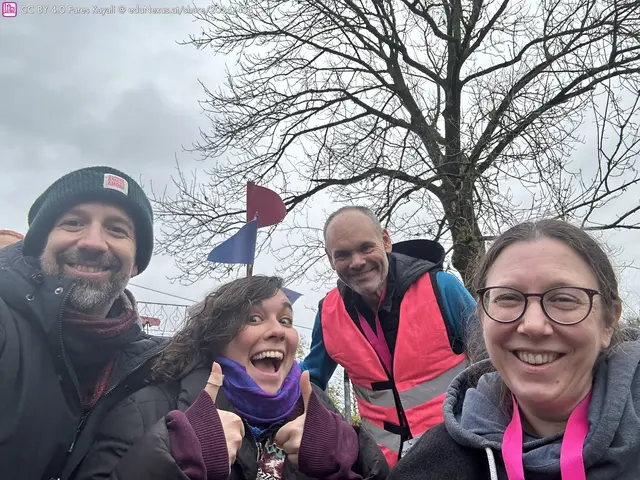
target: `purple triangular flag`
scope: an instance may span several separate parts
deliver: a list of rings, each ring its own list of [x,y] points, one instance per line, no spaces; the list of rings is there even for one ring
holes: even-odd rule
[[[234,264],[246,264],[250,265],[254,263],[257,232],[257,220],[255,219],[246,224],[237,231],[234,235],[217,246],[211,251],[207,258],[208,261],[219,263]]]
[[[303,295],[303,294],[299,293],[287,288],[283,287],[281,289],[283,292],[287,297],[292,305],[294,304],[297,299]]]

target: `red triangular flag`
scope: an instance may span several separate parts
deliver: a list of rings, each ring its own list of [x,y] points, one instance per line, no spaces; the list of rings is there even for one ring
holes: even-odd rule
[[[264,187],[258,186],[251,182],[247,183],[247,222],[251,222],[257,215],[258,219],[258,228],[275,225],[283,220],[286,215],[286,208],[284,202],[276,192]]]

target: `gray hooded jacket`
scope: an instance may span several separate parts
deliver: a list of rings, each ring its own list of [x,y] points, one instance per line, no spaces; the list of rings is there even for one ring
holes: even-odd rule
[[[455,378],[449,388],[443,405],[445,429],[437,427],[423,436],[410,453],[394,469],[390,479],[436,478],[430,471],[450,471],[448,478],[472,478],[498,480],[506,477],[501,455],[502,438],[509,421],[499,404],[500,384],[497,372],[486,374],[473,386],[476,369],[486,370],[489,361],[485,360],[467,369]],[[589,431],[584,443],[583,456],[588,480],[640,480],[640,331],[632,331],[635,340],[623,343],[596,365],[589,414]],[[523,447],[523,463],[527,480],[560,480],[560,454],[562,434],[541,439],[525,436]],[[462,448],[445,460],[437,449],[452,451],[446,444],[452,440]],[[478,463],[465,469],[459,464],[466,459]],[[461,474],[462,470],[478,472],[476,477]],[[482,450],[485,458],[484,462],[477,461]],[[451,462],[450,466],[442,465],[442,461]],[[479,471],[480,463],[487,466]]]

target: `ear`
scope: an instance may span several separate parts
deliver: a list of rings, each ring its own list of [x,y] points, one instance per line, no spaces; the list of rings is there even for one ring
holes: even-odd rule
[[[138,273],[138,266],[136,265],[134,265],[132,269],[131,276],[131,277],[135,277]]]
[[[613,326],[616,327],[618,326],[621,317],[622,311],[622,304],[620,300],[616,300],[613,306],[613,310],[612,314],[613,314],[615,320]]]
[[[327,249],[325,247],[325,253],[328,259],[332,269],[335,271],[335,268],[333,260],[331,255]]]
[[[612,307],[611,317],[611,321],[609,325],[605,327],[601,343],[601,348],[604,349],[609,348],[614,331],[618,328],[622,312],[622,305],[620,300],[615,300]]]
[[[385,227],[382,232],[382,236],[384,248],[385,252],[390,253],[391,253],[392,249],[392,242],[388,231]]]

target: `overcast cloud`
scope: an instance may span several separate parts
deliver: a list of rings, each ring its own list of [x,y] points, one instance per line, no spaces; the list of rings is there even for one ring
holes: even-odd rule
[[[27,211],[34,199],[57,178],[73,169],[89,165],[106,164],[121,169],[148,186],[152,181],[155,189],[167,185],[174,170],[176,153],[187,172],[199,166],[182,148],[197,140],[199,127],[206,129],[209,125],[198,104],[204,97],[199,79],[212,89],[223,82],[224,61],[209,50],[203,51],[176,44],[200,29],[189,15],[131,14],[96,15],[92,14],[25,14],[28,3],[18,2],[18,17],[0,19],[0,159],[2,170],[0,177],[0,227],[26,232]],[[134,279],[133,283],[197,301],[215,284],[205,281],[189,287],[170,283],[166,278],[177,274],[170,258],[155,256],[146,272]],[[323,295],[311,285],[302,283],[291,287],[305,294],[296,305],[296,323],[303,327],[311,327],[317,302]],[[636,232],[625,232],[606,237],[619,254],[618,264],[629,263],[639,254]],[[623,289],[630,304],[637,305],[639,280],[635,269],[624,271]],[[184,301],[131,287],[139,300],[180,303]],[[275,265],[266,255],[259,259],[258,273],[268,273]],[[120,2],[116,5],[136,6],[134,2]],[[391,232],[395,240],[401,239],[403,234]],[[74,4],[78,7],[92,7],[88,4]],[[208,2],[196,2],[202,7]]]
[[[26,232],[28,209],[37,196],[55,180],[71,170],[85,166],[103,164],[119,168],[149,187],[162,190],[175,172],[175,155],[180,159],[182,167],[189,172],[200,165],[188,154],[182,153],[182,146],[189,146],[198,139],[198,128],[210,127],[197,102],[205,97],[198,80],[212,88],[223,81],[224,59],[215,57],[214,52],[178,45],[199,28],[190,15],[134,14],[97,15],[93,14],[53,14],[51,5],[47,14],[26,14],[31,4],[18,1],[18,15],[14,18],[0,18],[0,120],[0,203],[2,207],[0,227]],[[215,286],[214,282],[203,281],[190,287],[174,284],[166,279],[178,273],[170,258],[155,256],[146,272],[133,280],[134,284],[198,301]],[[296,303],[296,324],[311,328],[314,316],[312,311],[321,295],[304,285],[294,285],[295,289],[307,294]],[[173,303],[189,303],[182,300],[158,294],[132,286],[138,300]],[[258,273],[273,271],[273,262],[266,255],[259,260]],[[136,6],[135,2],[120,2],[116,5]],[[73,4],[77,7],[92,7],[88,4]],[[310,337],[310,330],[300,331]]]

